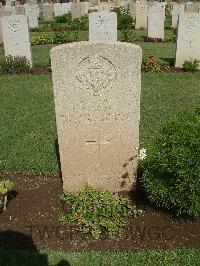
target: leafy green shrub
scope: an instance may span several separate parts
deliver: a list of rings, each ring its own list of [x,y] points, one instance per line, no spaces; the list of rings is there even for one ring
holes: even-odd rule
[[[38,28],[32,28],[31,27],[30,32],[40,32],[40,29]]]
[[[71,13],[67,14],[64,14],[60,16],[56,16],[54,19],[54,22],[59,23],[69,23],[67,22],[71,21]]]
[[[200,65],[200,61],[199,60],[190,58],[189,60],[185,60],[183,66],[184,69],[188,71],[197,71]]]
[[[71,30],[88,30],[89,28],[89,24],[88,17],[86,16],[84,17],[83,17],[79,19],[77,18],[72,20],[72,22],[68,25],[68,29]]]
[[[64,204],[71,204],[71,214],[62,214],[59,219],[59,223],[65,224],[71,222],[77,222],[77,230],[84,233],[91,233],[95,239],[99,238],[104,229],[108,232],[109,236],[115,236],[119,229],[125,226],[125,217],[134,217],[138,216],[141,212],[131,205],[127,198],[121,198],[109,192],[105,192],[98,189],[94,189],[90,187],[86,187],[84,190],[73,193],[65,192],[63,194],[60,198],[60,201]]]
[[[117,14],[117,27],[119,30],[132,28],[133,26],[133,19],[131,15],[130,14],[129,9],[126,9],[118,7],[119,8],[114,8],[114,10]]]
[[[55,32],[52,36],[52,43],[55,44],[61,44],[66,42],[69,41],[67,37],[68,35],[60,33],[61,32]]]
[[[166,42],[176,42],[177,36],[177,28],[169,27],[169,31],[170,29],[169,33],[169,37],[167,39],[166,37]]]
[[[186,110],[179,113],[173,118],[160,127],[158,131],[154,134],[147,151],[147,157],[142,164],[143,174],[141,178],[141,182],[147,193],[150,200],[158,206],[167,208],[174,211],[178,214],[182,214],[195,217],[200,216],[200,107],[196,107],[191,110]]]
[[[160,71],[161,67],[160,61],[159,60],[156,56],[151,54],[152,55],[145,55],[142,60],[142,71],[147,72],[156,72]]]
[[[30,62],[25,58],[27,57],[18,57],[8,56],[0,59],[0,73],[3,74],[16,74],[25,73],[29,73],[31,69]]]
[[[132,42],[136,41],[136,36],[134,32],[132,30],[128,29],[122,29],[120,33],[120,41],[125,42]]]

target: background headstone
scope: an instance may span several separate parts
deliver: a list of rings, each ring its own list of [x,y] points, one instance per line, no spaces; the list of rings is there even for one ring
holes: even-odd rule
[[[83,1],[85,2],[80,2],[80,17],[86,16],[88,13],[90,6],[90,2],[89,2]]]
[[[43,15],[44,21],[52,21],[54,17],[54,9],[53,4],[43,4],[42,9],[43,7]]]
[[[147,2],[136,1],[136,18],[135,29],[139,29],[144,28],[142,29],[147,29],[147,21],[148,11],[148,7]]]
[[[38,15],[36,6],[32,5],[30,5],[28,9],[26,14],[28,18],[28,23],[30,28],[38,28]]]
[[[176,28],[177,27],[178,19],[179,15],[184,13],[185,9],[185,5],[181,5],[175,4],[174,6],[173,4],[172,15],[172,27]]]
[[[181,14],[179,18],[178,31],[177,45],[176,54],[176,67],[182,67],[185,60],[189,60],[190,58],[200,60],[200,14],[190,13],[184,13],[186,14]]]
[[[80,18],[81,16],[81,7],[80,2],[77,3],[73,2],[72,4],[72,8],[71,12],[72,18]]]
[[[16,8],[16,15],[24,15],[25,13],[25,9],[23,5],[17,5]]]
[[[193,13],[198,13],[199,11],[199,7],[196,5],[192,3],[188,4],[188,2],[185,6],[185,12],[188,13],[186,12]]]
[[[109,12],[103,11],[101,12],[94,12],[89,14],[89,40],[92,41],[117,41],[117,14],[114,12]]]
[[[159,38],[163,40],[164,40],[164,30],[165,12],[165,7],[160,5],[156,5],[149,7],[148,16],[148,37],[153,38]]]
[[[71,7],[72,3],[70,2],[66,3],[62,3],[62,8],[63,14],[67,14],[67,13],[71,12]]]
[[[0,44],[4,43],[3,42],[2,30],[1,19],[2,18],[5,16],[10,16],[10,11],[0,10]]]
[[[72,191],[85,187],[87,185],[97,187],[111,191],[120,191],[131,190],[136,182],[137,166],[137,158],[139,143],[140,97],[141,83],[141,60],[142,54],[141,47],[131,44],[117,42],[113,43],[103,43],[79,42],[70,44],[61,45],[52,49],[51,54],[54,93],[58,139],[62,173],[63,185],[65,190]]]
[[[17,15],[15,16],[6,16],[2,18],[1,19],[3,38],[5,54],[5,56],[11,55],[12,56],[25,56],[32,66],[31,49],[30,50],[29,34],[27,18],[25,15]]]
[[[54,3],[54,11],[55,17],[58,16],[64,15],[63,14],[62,4],[60,3]]]

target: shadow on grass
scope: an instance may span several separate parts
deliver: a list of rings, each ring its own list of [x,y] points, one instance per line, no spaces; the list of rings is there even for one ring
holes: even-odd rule
[[[0,265],[13,266],[13,265],[17,266],[21,266],[26,265],[33,266],[37,265],[38,266],[48,266],[48,258],[46,254],[43,254],[38,251],[37,248],[32,239],[31,236],[15,231],[9,230],[5,231],[1,231],[0,234]],[[54,264],[54,266],[70,266],[70,265],[67,261],[63,260],[61,260],[58,264]]]
[[[160,58],[161,60],[166,62],[167,63],[171,66],[174,66],[175,63],[175,59],[173,58]]]

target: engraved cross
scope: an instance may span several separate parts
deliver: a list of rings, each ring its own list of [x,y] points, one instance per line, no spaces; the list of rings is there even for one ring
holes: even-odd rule
[[[100,132],[99,132],[97,140],[86,140],[86,144],[88,145],[88,144],[92,145],[96,145],[98,146],[98,150],[100,153],[101,147],[102,145],[106,145],[111,143],[111,141],[106,139],[101,139]]]

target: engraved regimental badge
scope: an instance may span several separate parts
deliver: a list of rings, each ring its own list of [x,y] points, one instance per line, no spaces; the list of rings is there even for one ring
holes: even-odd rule
[[[84,59],[80,62],[78,66],[78,70],[76,75],[77,79],[81,82],[84,87],[88,89],[92,89],[94,91],[94,95],[99,95],[99,91],[109,87],[112,85],[112,81],[116,78],[116,70],[113,64],[107,59],[98,55],[94,55]]]

